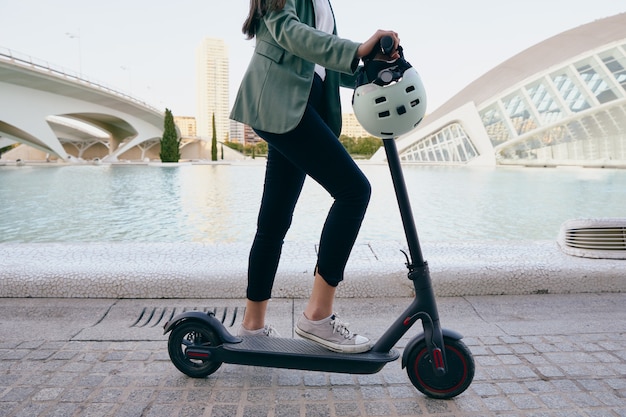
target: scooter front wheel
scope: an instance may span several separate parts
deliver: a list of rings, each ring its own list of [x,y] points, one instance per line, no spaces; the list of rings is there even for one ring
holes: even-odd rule
[[[444,337],[444,345],[447,368],[446,374],[442,376],[436,374],[432,363],[432,359],[425,342],[417,343],[409,353],[406,367],[409,378],[413,384],[419,391],[432,398],[441,399],[453,398],[466,390],[472,382],[475,370],[475,366],[472,354],[462,341]]]
[[[203,378],[215,372],[222,364],[222,362],[217,362],[206,359],[193,359],[188,357],[186,353],[187,349],[191,347],[197,347],[216,346],[222,343],[221,341],[212,329],[208,326],[202,323],[195,321],[184,322],[177,326],[171,331],[168,342],[168,352],[171,360],[178,370],[187,375],[194,378]]]

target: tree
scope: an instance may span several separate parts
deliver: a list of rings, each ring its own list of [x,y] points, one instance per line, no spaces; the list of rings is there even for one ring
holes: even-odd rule
[[[223,143],[227,146],[227,147],[235,150],[239,152],[244,153],[244,148],[243,144],[236,142],[231,142],[228,140]]]
[[[217,138],[216,129],[215,118],[215,114],[213,114],[212,119],[212,132],[211,153],[211,160],[213,161],[217,161]]]
[[[383,144],[382,139],[373,137],[366,137],[354,138],[343,135],[341,135],[339,140],[349,153],[356,158],[370,158]]]
[[[162,138],[160,141],[161,148],[160,157],[162,162],[178,162],[180,158],[180,139],[178,136],[171,110],[166,108],[165,112],[164,129]]]
[[[0,159],[2,155],[2,154],[6,153],[20,145],[19,143],[17,143],[4,147],[0,148]]]
[[[263,141],[259,141],[255,146],[256,146],[256,150],[258,155],[267,155],[268,151],[268,146],[267,142]]]

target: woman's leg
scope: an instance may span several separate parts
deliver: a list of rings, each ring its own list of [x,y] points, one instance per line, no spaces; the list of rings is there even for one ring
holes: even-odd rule
[[[270,146],[265,186],[257,233],[250,256],[248,294],[251,310],[259,315],[264,314],[267,303],[261,304],[269,299],[284,237],[291,223],[293,211],[301,190],[306,173],[326,189],[335,200],[329,212],[321,234],[314,285],[307,311],[314,317],[331,314],[336,287],[342,281],[346,264],[359,230],[370,198],[371,188],[367,179],[316,110],[322,89],[320,80],[316,78],[303,119],[294,130],[286,134],[274,134],[260,131],[256,131]],[[288,185],[278,186],[281,181],[286,181]]]
[[[344,269],[362,223],[371,193],[371,188],[368,180],[339,141],[314,109],[309,106],[301,122],[295,130],[288,135],[275,135],[261,132],[261,136],[291,162],[325,188],[334,199],[321,233],[316,271],[330,286],[335,287],[343,280]]]
[[[303,314],[310,320],[317,321],[329,317],[334,311],[333,307],[336,288],[337,287],[329,285],[316,270],[312,291]]]
[[[342,352],[359,353],[371,349],[368,339],[349,330],[346,323],[342,322],[333,312],[333,304],[337,285],[342,281],[346,264],[356,239],[370,198],[371,188],[367,179],[339,141],[326,125],[316,111],[309,106],[301,122],[291,137],[266,135],[265,139],[279,150],[284,156],[323,186],[335,200],[329,212],[321,234],[313,289],[308,303],[303,314],[298,321],[295,331],[299,335],[322,345],[331,350]]]
[[[315,278],[312,293],[305,311],[305,317],[314,320],[328,317],[332,314],[334,297],[337,285],[343,280],[345,266],[359,231],[371,193],[369,182],[338,140],[313,108],[308,108],[299,126],[288,135],[273,135],[261,131],[261,136],[279,151],[286,158],[305,172],[323,186],[335,199],[328,215],[321,234]]]
[[[265,317],[269,301],[270,300],[260,301],[252,301],[249,299],[247,299],[246,304],[246,308],[242,325],[245,330],[256,330],[264,328],[265,324]]]
[[[278,151],[270,143],[269,147],[263,194],[257,222],[257,230],[249,256],[247,300],[243,323],[243,327],[248,330],[262,329],[265,325],[265,315],[281,253],[284,238],[291,224],[294,209],[302,188],[305,176],[304,172],[292,164]]]

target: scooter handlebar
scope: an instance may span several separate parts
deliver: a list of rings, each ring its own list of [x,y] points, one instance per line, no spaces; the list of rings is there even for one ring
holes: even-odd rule
[[[390,36],[383,36],[379,41],[379,47],[374,49],[367,55],[363,58],[363,62],[366,63],[374,60],[379,53],[389,56],[394,52],[395,48],[394,39]]]
[[[379,40],[380,48],[381,52],[385,55],[390,55],[393,53],[394,49],[394,41],[392,37],[390,36],[384,36]]]

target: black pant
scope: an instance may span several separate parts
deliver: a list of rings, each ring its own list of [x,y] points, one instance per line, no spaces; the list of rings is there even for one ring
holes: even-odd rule
[[[275,134],[256,130],[257,134],[268,142],[268,155],[263,194],[257,224],[257,230],[249,257],[247,298],[253,301],[264,301],[270,298],[284,238],[291,224],[293,213],[307,174],[326,189],[334,200],[325,222],[320,239],[316,269],[329,285],[336,286],[342,281],[346,264],[362,223],[371,193],[371,188],[368,180],[324,121],[320,115],[323,111],[320,107],[323,87],[322,80],[316,75],[303,119],[293,131],[283,134]]]

